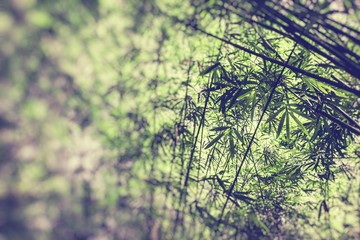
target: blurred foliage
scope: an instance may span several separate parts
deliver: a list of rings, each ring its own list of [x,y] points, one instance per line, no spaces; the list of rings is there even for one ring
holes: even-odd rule
[[[208,239],[356,239],[360,238],[359,225],[359,90],[359,10],[355,1],[282,1],[283,6],[271,1],[206,1],[148,0],[144,1],[78,0],[53,1],[43,0],[11,0],[0,4],[0,157],[0,239]]]

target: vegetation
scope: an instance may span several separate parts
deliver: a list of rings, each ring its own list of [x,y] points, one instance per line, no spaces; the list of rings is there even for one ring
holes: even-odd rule
[[[360,97],[360,12],[356,0],[293,0],[191,1],[169,0],[123,1],[108,0],[20,1],[12,0],[0,5],[1,36],[0,81],[0,238],[9,239],[359,239],[360,179],[359,111]]]

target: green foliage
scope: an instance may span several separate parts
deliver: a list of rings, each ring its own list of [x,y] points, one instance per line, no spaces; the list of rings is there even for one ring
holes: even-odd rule
[[[358,21],[358,9],[354,1],[286,1],[279,5],[277,1],[85,1],[40,1],[6,2],[0,16],[3,21],[0,32],[5,40],[1,52],[1,97],[0,118],[1,144],[0,153],[8,159],[2,159],[0,201],[7,209],[5,221],[0,222],[0,231],[5,238],[54,239],[137,239],[141,238],[158,239],[264,239],[333,238],[356,239],[358,235],[359,145],[359,103],[360,57]],[[17,199],[18,203],[8,208],[6,204]]]

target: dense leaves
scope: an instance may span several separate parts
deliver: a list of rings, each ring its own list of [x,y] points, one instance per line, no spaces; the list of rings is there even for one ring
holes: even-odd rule
[[[6,163],[0,170],[13,172],[0,178],[7,188],[1,194],[1,201],[6,202],[13,198],[25,198],[19,220],[11,207],[5,220],[0,222],[0,230],[9,238],[21,238],[18,227],[35,239],[39,237],[69,239],[113,238],[118,239],[148,238],[153,239],[299,239],[358,238],[359,141],[360,53],[359,10],[355,1],[201,1],[65,1],[53,4],[47,1],[30,1],[26,5],[12,1],[6,4],[7,11],[0,16],[8,21],[1,30],[8,41],[2,50],[4,56],[1,80],[4,84],[5,107],[0,108],[0,122],[6,144],[23,149],[24,141],[39,153],[24,161],[27,149],[18,155],[1,148],[15,164]],[[92,156],[93,149],[81,150],[79,146],[66,155],[60,153],[73,148],[73,142],[82,143],[81,136],[87,136],[95,141],[100,154]],[[50,187],[37,196],[30,191],[37,185],[45,184],[56,176],[64,188]],[[31,202],[38,204],[34,211],[39,223],[31,225]],[[24,178],[37,174],[34,178],[24,185]],[[66,161],[64,169],[54,167],[62,161]],[[20,114],[4,114],[12,108]],[[10,129],[18,129],[19,137],[15,133],[10,134]],[[47,219],[49,225],[42,225],[41,219]],[[73,227],[73,215],[78,223]],[[58,144],[53,143],[53,139],[60,139]],[[17,225],[10,223],[17,218]]]

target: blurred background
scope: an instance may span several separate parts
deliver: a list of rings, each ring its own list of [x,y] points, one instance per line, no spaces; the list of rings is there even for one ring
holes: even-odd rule
[[[107,103],[106,90],[117,87],[119,75],[110,63],[124,54],[124,45],[129,44],[128,38],[123,36],[129,21],[127,17],[123,16],[125,7],[121,1],[59,1],[11,0],[0,3],[0,149],[0,239],[139,239],[144,238],[143,232],[144,224],[127,206],[127,198],[121,196],[121,191],[126,191],[132,163],[131,155],[128,159],[119,159],[119,150],[128,154],[136,154],[137,150],[131,142],[132,126],[128,126],[132,121],[119,123],[127,126],[128,136],[119,136],[117,120],[122,116],[111,117],[111,114],[126,114],[127,110],[111,112],[119,106],[108,107],[109,104],[123,104],[119,101],[119,96],[111,96],[112,103]],[[131,143],[131,150],[127,149]]]

